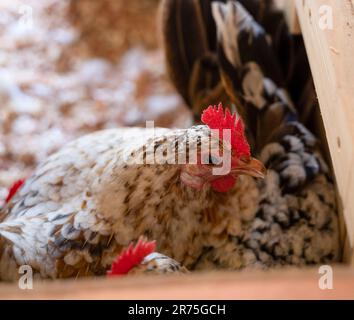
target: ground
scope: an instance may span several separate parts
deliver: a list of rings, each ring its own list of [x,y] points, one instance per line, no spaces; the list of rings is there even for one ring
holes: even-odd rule
[[[191,122],[190,114],[166,76],[162,52],[159,48],[156,25],[157,0],[116,0],[113,5],[111,0],[99,1],[100,5],[93,5],[94,1],[82,0],[29,0],[25,1],[3,0],[0,6],[0,174],[0,207],[3,203],[9,186],[18,179],[29,176],[38,163],[69,141],[89,132],[102,129],[123,126],[144,126],[146,120],[155,120],[155,126],[187,127]]]

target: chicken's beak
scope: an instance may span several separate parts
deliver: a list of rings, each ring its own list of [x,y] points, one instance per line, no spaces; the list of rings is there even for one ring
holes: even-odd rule
[[[265,167],[262,162],[256,159],[251,157],[251,158],[244,160],[239,160],[236,166],[231,171],[232,175],[236,176],[243,175],[247,175],[258,178],[265,178],[266,172],[267,171]]]

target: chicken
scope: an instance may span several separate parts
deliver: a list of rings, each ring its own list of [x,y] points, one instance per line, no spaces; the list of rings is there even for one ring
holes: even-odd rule
[[[216,208],[227,201],[229,192],[237,182],[239,175],[247,174],[257,177],[264,177],[265,170],[261,162],[251,157],[249,145],[245,137],[242,121],[221,108],[210,107],[204,113],[202,119],[205,124],[182,130],[155,128],[126,128],[106,130],[88,135],[70,143],[39,166],[18,190],[0,212],[0,280],[14,280],[18,278],[18,267],[25,264],[31,266],[37,278],[59,278],[104,275],[118,254],[131,242],[142,236],[157,240],[157,252],[169,256],[188,268],[193,268],[202,253],[204,236],[225,214],[215,215]],[[229,154],[229,170],[224,170],[221,161],[227,160]],[[225,135],[218,134],[226,129]]]
[[[188,270],[176,261],[164,255],[154,252],[156,245],[155,241],[148,242],[146,239],[140,238],[135,247],[132,242],[129,247],[123,250],[119,256],[113,261],[111,268],[106,274],[110,276],[131,275],[144,274],[166,274],[170,273],[177,274],[183,274],[188,273]]]
[[[232,103],[245,122],[248,139],[253,151],[269,170],[264,180],[257,180],[248,176],[242,176],[235,187],[229,192],[227,201],[216,209],[215,216],[223,214],[224,218],[213,225],[204,241],[203,252],[193,269],[221,269],[267,268],[288,265],[302,266],[340,261],[341,250],[335,189],[331,173],[323,158],[316,138],[300,120],[298,110],[302,113],[306,111],[294,103],[288,89],[295,80],[285,80],[284,67],[287,63],[286,59],[280,63],[282,48],[275,50],[274,40],[243,6],[241,2],[255,13],[272,7],[268,5],[271,1],[206,1],[201,2],[192,1],[164,0],[162,4],[164,14],[163,27],[167,68],[177,89],[197,116],[200,112],[194,98],[210,105],[227,95],[223,102]],[[200,67],[200,62],[206,60],[212,58],[214,69]],[[187,28],[196,28],[199,32],[188,34]],[[271,19],[264,19],[270,23]]]

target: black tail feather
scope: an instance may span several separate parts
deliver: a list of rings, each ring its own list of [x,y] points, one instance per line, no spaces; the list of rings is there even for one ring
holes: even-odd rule
[[[205,105],[216,103],[228,98],[221,84],[216,55],[216,28],[211,11],[211,4],[212,0],[164,0],[161,2],[162,32],[162,37],[168,73],[175,86],[184,99],[188,106],[190,106],[194,113],[196,118],[200,118],[200,114]]]

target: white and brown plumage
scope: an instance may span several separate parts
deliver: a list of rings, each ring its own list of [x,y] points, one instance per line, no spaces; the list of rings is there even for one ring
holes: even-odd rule
[[[210,131],[209,126],[198,126],[185,130],[131,128],[106,130],[85,136],[69,144],[42,164],[37,169],[0,213],[0,279],[11,280],[18,278],[18,266],[25,264],[32,266],[35,272],[41,277],[57,278],[104,274],[122,248],[143,235],[150,239],[156,239],[158,246],[156,250],[175,259],[187,267],[192,267],[200,256],[203,246],[204,225],[208,230],[220,217],[214,215],[215,207],[228,196],[213,191],[211,187],[220,177],[211,175],[214,164],[208,164],[147,164],[149,146],[155,154],[157,161],[183,155],[188,155],[190,150],[197,149],[200,156],[204,157],[200,144],[209,143]],[[231,158],[236,161],[232,172],[237,177],[239,168],[244,174],[249,167],[249,174],[258,175],[254,169],[263,170],[262,165],[248,155],[240,159],[237,153]],[[219,152],[220,139],[214,137],[211,141],[211,149],[215,148]],[[130,161],[139,157],[143,155],[144,164],[134,164]],[[169,154],[168,149],[174,150],[179,146],[181,151]]]
[[[335,190],[331,174],[320,152],[316,138],[301,122],[298,110],[302,114],[307,112],[302,105],[298,107],[293,101],[300,101],[299,97],[294,95],[297,90],[288,90],[297,80],[302,79],[301,70],[293,70],[295,56],[288,57],[289,48],[284,41],[285,23],[275,23],[281,18],[270,1],[223,1],[163,0],[163,27],[166,58],[170,75],[177,88],[196,115],[201,111],[196,107],[194,98],[212,105],[226,93],[225,101],[233,103],[245,122],[252,149],[268,168],[268,174],[264,180],[256,180],[251,177],[241,177],[239,182],[229,195],[228,201],[217,209],[226,211],[224,217],[210,231],[210,237],[205,239],[203,253],[195,266],[196,269],[217,268],[237,269],[257,267],[265,268],[288,265],[300,266],[338,261],[341,253]],[[258,23],[242,4],[250,10],[265,27]],[[246,198],[245,205],[239,205],[242,197]],[[192,34],[188,33],[189,28],[199,32]],[[210,67],[210,58],[213,62],[213,72]],[[180,69],[187,72],[182,76]]]

